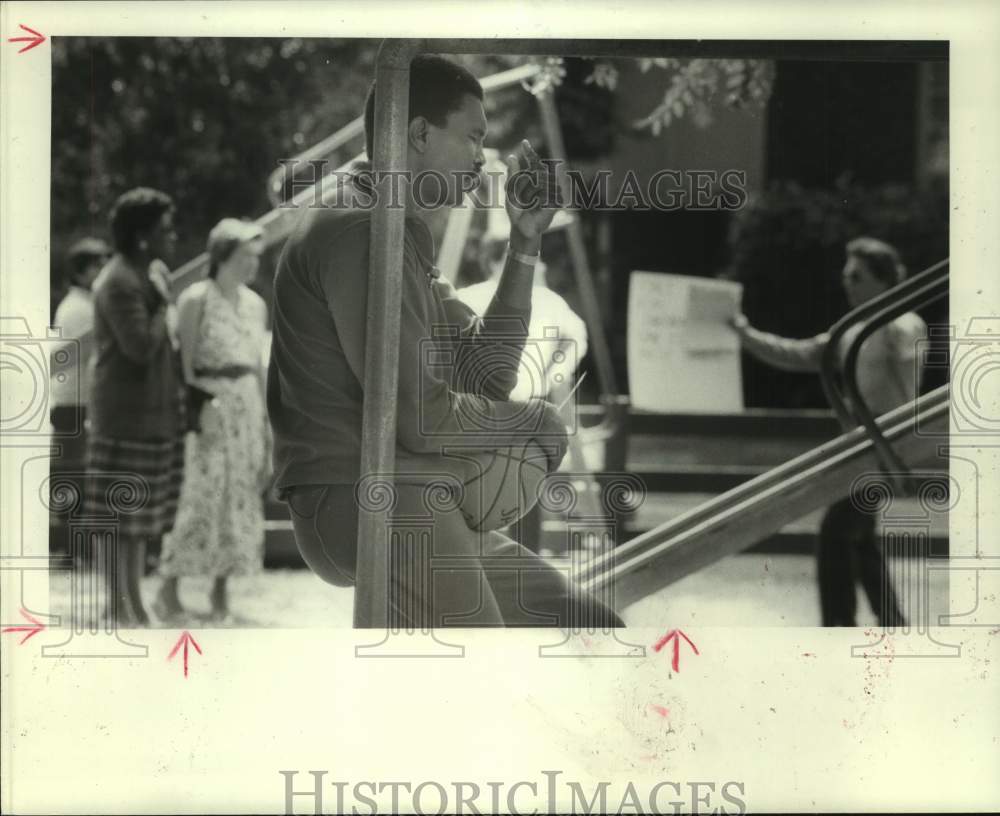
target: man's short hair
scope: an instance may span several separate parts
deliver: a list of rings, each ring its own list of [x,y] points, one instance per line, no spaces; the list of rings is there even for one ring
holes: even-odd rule
[[[78,281],[91,265],[96,262],[103,262],[111,253],[110,249],[104,241],[93,237],[85,237],[72,245],[67,253],[68,265],[68,278],[70,282]]]
[[[897,250],[887,243],[874,238],[863,236],[851,240],[846,247],[847,257],[854,257],[863,261],[873,276],[890,288],[903,281],[906,276],[906,269]]]
[[[110,219],[112,236],[116,249],[123,252],[131,252],[136,249],[140,234],[153,229],[165,213],[174,209],[173,201],[167,194],[151,188],[139,187],[128,191],[119,197],[112,208]]]
[[[484,95],[483,88],[473,74],[463,67],[445,58],[434,55],[421,55],[414,58],[411,63],[409,89],[409,121],[421,116],[437,127],[444,127],[448,115],[461,107],[464,96],[471,95],[482,102]],[[364,126],[367,156],[373,160],[376,81],[373,81],[369,89],[364,111]]]

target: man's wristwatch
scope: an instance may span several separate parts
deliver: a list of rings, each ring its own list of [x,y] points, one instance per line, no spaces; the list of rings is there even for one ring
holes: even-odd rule
[[[526,266],[533,267],[538,260],[539,260],[540,254],[530,255],[513,251],[508,244],[508,257],[516,262]]]

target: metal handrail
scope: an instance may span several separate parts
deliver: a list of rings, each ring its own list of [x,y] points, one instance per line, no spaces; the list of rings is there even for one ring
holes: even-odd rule
[[[264,247],[269,248],[283,240],[291,233],[301,208],[309,205],[317,200],[317,192],[314,186],[297,193],[289,202],[270,211],[253,222],[262,228]],[[169,274],[171,285],[175,292],[187,284],[188,279],[199,279],[206,274],[209,259],[208,252],[204,251]],[[321,179],[321,188],[318,199],[321,204],[329,203],[337,193],[338,177],[347,172],[361,156],[357,156]]]
[[[874,414],[861,394],[857,380],[857,360],[864,341],[890,321],[912,309],[928,305],[948,295],[949,261],[945,259],[903,282],[850,312],[834,325],[822,356],[821,375],[823,386],[832,407],[845,430],[861,425],[872,439],[884,469],[899,475],[893,478],[902,485],[903,475],[909,470],[880,430]],[[841,364],[839,345],[847,333],[860,324],[860,328],[852,339]]]
[[[832,408],[845,429],[855,426],[848,403],[841,393],[837,380],[842,374],[837,355],[840,343],[846,333],[853,325],[871,318],[886,306],[894,302],[900,293],[908,292],[937,278],[941,268],[948,266],[948,261],[944,260],[913,276],[849,312],[833,325],[829,332],[829,340],[822,354],[820,375],[823,386]]]
[[[587,581],[630,559],[636,558],[663,542],[726,512],[731,508],[781,484],[789,484],[827,461],[866,441],[865,430],[855,427],[834,438],[715,497],[624,543],[613,551],[599,556],[586,565],[580,574],[580,581]],[[922,398],[915,406],[910,404],[898,407],[877,419],[878,425],[889,430],[907,419],[915,408],[926,412],[947,399],[947,388],[943,387]]]
[[[844,386],[854,412],[891,468],[899,474],[905,474],[908,469],[876,425],[874,413],[867,404],[860,392],[857,377],[857,361],[861,347],[865,340],[888,322],[913,309],[931,304],[947,296],[948,292],[948,275],[945,274],[942,279],[926,286],[877,313],[860,331],[848,350],[844,363],[845,375]]]
[[[783,480],[763,482],[767,474],[748,483],[744,498],[737,502],[729,492],[712,501],[713,512],[704,512],[698,520],[681,525],[669,522],[637,538],[645,540],[645,546],[635,552],[615,551],[614,557],[605,560],[600,571],[589,570],[581,581],[582,586],[593,592],[614,584],[616,609],[621,610],[640,598],[742,549],[793,520],[829,502],[832,493],[845,496],[858,476],[868,472],[875,450],[873,442],[859,427],[840,438],[850,438],[854,443]],[[894,421],[886,427],[887,435],[916,461],[936,463],[941,439],[947,435],[949,407],[949,388],[946,384],[894,413]]]
[[[363,134],[363,117],[358,117],[332,134],[286,162],[282,162],[269,176],[267,182],[267,196],[272,205],[278,208],[284,201],[283,192],[287,183],[295,179],[294,168],[304,163],[326,162],[344,146]]]

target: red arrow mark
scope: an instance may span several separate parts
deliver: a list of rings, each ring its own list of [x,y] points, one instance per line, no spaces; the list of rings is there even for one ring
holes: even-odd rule
[[[696,655],[700,653],[695,645],[684,633],[679,630],[670,630],[667,634],[653,645],[654,651],[659,652],[668,643],[673,640],[673,649],[672,668],[674,672],[679,672],[680,639],[683,638],[691,647]]]
[[[22,608],[20,611],[22,616],[35,625],[32,627],[8,627],[3,629],[1,633],[25,632],[29,632],[20,640],[19,645],[24,643],[36,634],[46,628],[44,624],[34,618]]]
[[[199,646],[191,634],[186,629],[179,638],[177,642],[168,656],[168,661],[172,659],[183,644],[183,658],[184,676],[188,677],[188,644],[190,643],[200,656],[202,652]]]
[[[25,42],[30,43],[18,51],[19,54],[30,50],[46,41],[46,37],[40,33],[22,24],[18,27],[34,36],[28,37],[23,37],[9,38],[8,42]]]

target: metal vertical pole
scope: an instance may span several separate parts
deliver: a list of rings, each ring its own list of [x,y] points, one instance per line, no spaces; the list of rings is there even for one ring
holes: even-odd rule
[[[629,399],[619,395],[611,354],[586,249],[579,216],[575,213],[567,227],[567,240],[584,318],[590,339],[601,393],[600,397],[606,412],[603,424],[610,432],[605,451],[604,476],[597,475],[597,481],[602,484],[602,493],[606,491],[608,478],[625,470],[628,438]],[[548,92],[539,95],[538,99],[543,128],[551,157],[564,163],[568,160],[553,94]],[[614,511],[614,535],[616,544],[623,541],[624,513],[620,508]],[[561,189],[563,196],[568,198],[570,191],[565,174],[561,174]]]
[[[370,269],[367,306],[361,469],[361,478],[377,473],[391,490],[395,459],[401,299],[405,210],[388,206],[393,175],[407,169],[407,136],[410,63],[422,43],[418,40],[384,40],[377,59],[373,170],[386,174],[378,185],[378,200],[373,215],[370,242]],[[354,628],[385,627],[388,621],[388,508],[376,509],[359,502],[358,554],[354,614]]]
[[[595,364],[603,398],[612,397],[618,393],[613,364],[590,268],[580,222],[575,212],[567,228],[568,243],[584,317],[592,343]],[[553,95],[547,91],[538,97],[543,128],[551,157],[561,162],[566,163],[566,152]],[[562,175],[561,194],[568,198],[569,190],[565,175]]]

